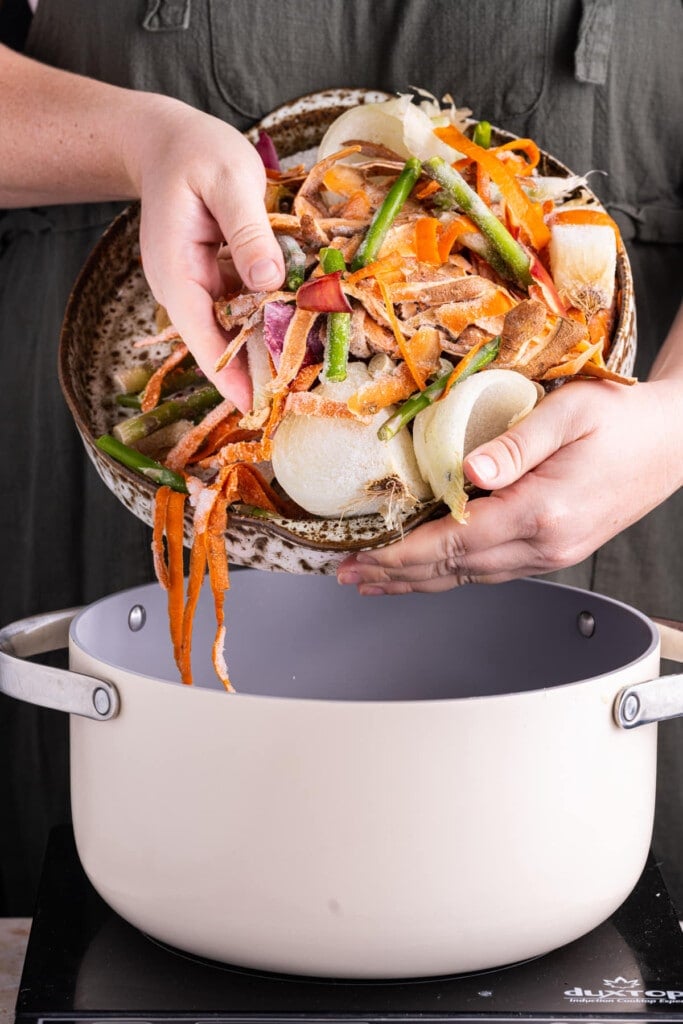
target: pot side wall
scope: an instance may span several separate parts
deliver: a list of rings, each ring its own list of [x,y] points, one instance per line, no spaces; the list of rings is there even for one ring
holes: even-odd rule
[[[656,725],[625,733],[612,722],[612,701],[622,686],[658,675],[657,652],[628,668],[585,683],[521,694],[463,700],[383,703],[328,702],[240,696],[170,685],[103,666],[71,644],[72,669],[112,680],[120,689],[122,709],[118,718],[102,723],[71,717],[72,814],[80,858],[97,891],[126,920],[164,942],[209,958],[267,970],[355,978],[424,976],[485,969],[544,953],[586,933],[609,916],[630,892],[642,870],[650,843],[655,795]]]

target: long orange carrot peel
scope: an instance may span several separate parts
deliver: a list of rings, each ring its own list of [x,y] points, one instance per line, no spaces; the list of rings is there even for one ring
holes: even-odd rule
[[[447,127],[436,129],[435,133],[440,139],[472,159],[485,170],[498,187],[504,199],[510,217],[518,226],[536,251],[542,250],[550,241],[550,232],[544,220],[541,206],[530,199],[525,193],[514,176],[493,151],[485,149],[477,145],[453,125]]]
[[[291,509],[264,480],[256,467],[242,463],[234,463],[220,470],[216,482],[200,489],[196,502],[193,539],[186,597],[184,593],[183,552],[185,495],[163,485],[156,493],[152,545],[156,573],[160,583],[168,592],[169,625],[175,660],[183,683],[192,684],[191,649],[192,626],[199,595],[207,566],[214,602],[216,621],[216,633],[212,650],[212,659],[216,673],[228,691],[233,692],[224,655],[225,627],[224,596],[230,585],[225,536],[228,506],[238,501],[277,514],[290,513]]]
[[[478,227],[489,243],[489,261],[500,274],[524,287],[530,286],[533,282],[530,272],[530,260],[523,248],[512,236],[504,225],[469,185],[458,171],[452,167],[441,157],[433,157],[424,162],[424,170],[431,177],[449,194],[460,208]]]
[[[150,378],[141,396],[141,409],[143,413],[149,412],[158,404],[165,378],[183,362],[189,354],[187,346],[181,341]]]
[[[455,370],[437,378],[422,391],[405,401],[394,414],[382,424],[378,431],[378,436],[381,440],[388,441],[416,417],[418,413],[440,398],[446,387],[450,387],[455,381],[450,381]],[[501,341],[500,336],[485,341],[478,347],[475,355],[459,373],[457,380],[461,381],[476,372],[482,369],[495,359],[498,353]]]
[[[426,377],[420,366],[414,359],[411,351],[401,330],[387,286],[380,278],[378,284],[394,334],[398,348],[404,361],[408,367],[417,387],[423,391],[426,385]]]

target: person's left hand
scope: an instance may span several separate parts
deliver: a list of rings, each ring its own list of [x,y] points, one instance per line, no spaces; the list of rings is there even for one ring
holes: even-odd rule
[[[449,515],[416,528],[406,539],[384,548],[346,558],[338,570],[339,583],[357,584],[361,594],[398,594],[412,591],[437,592],[470,582],[500,582],[518,577],[549,572],[575,564],[594,552],[599,546],[650,511],[683,484],[683,426],[680,413],[683,389],[680,381],[663,380],[629,386],[603,381],[575,381],[548,395],[528,417],[505,434],[473,451],[465,461],[466,477],[491,495],[469,501],[469,520],[462,526]]]

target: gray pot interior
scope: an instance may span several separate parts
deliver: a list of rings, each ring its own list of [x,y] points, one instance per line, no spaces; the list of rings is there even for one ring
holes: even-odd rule
[[[444,593],[362,598],[353,587],[340,587],[333,577],[234,570],[225,602],[227,628],[226,655],[232,681],[239,693],[334,700],[423,700],[494,695],[553,687],[608,673],[647,656],[658,640],[650,620],[631,608],[592,593],[537,580],[521,580],[495,586],[467,586]],[[71,634],[77,645],[99,660],[126,670],[172,682],[178,681],[168,630],[166,594],[157,584],[152,584],[110,596],[86,608],[72,623]],[[193,667],[196,686],[222,690],[210,662],[215,626],[213,602],[206,582],[194,620]],[[129,626],[130,610],[139,605],[145,609],[145,625],[136,631]],[[580,617],[587,611],[596,622],[592,636],[579,628]]]

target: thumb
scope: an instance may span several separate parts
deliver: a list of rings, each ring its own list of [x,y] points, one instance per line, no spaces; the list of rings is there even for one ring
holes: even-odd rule
[[[232,178],[231,186],[216,204],[216,216],[230,251],[230,256],[240,277],[247,287],[253,291],[274,290],[282,284],[285,272],[282,252],[271,229],[264,201],[264,171],[260,166],[254,173]]]
[[[571,413],[571,406],[558,391],[547,397],[526,417],[503,434],[481,445],[468,454],[464,461],[464,469],[467,477],[471,482],[485,490],[496,490],[508,486],[545,461],[566,444],[576,440],[582,434]]]

